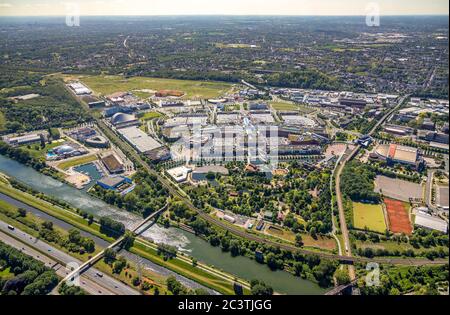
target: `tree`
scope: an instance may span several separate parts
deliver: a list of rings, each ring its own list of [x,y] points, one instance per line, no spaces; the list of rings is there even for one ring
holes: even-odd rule
[[[53,229],[53,222],[49,221],[45,221],[41,224],[44,229],[52,231]]]
[[[303,240],[301,234],[296,234],[295,239],[295,243],[297,247],[302,247],[304,245]]]
[[[26,217],[27,213],[27,210],[22,208],[18,208],[18,213],[20,217]]]
[[[124,237],[124,241],[123,239],[122,245],[124,249],[129,250],[134,244],[135,238],[134,234],[130,231],[126,231]]]
[[[107,217],[104,217],[100,218],[100,232],[109,236],[116,236],[116,237],[124,234],[125,232],[125,227],[123,223],[117,222]]]
[[[186,290],[182,284],[178,281],[176,279],[174,276],[171,276],[166,279],[167,289],[175,295],[181,295],[187,292],[186,291]]]
[[[137,286],[136,287],[140,285],[141,281],[139,277],[138,278],[137,276],[133,278],[132,282],[133,286]]]
[[[88,217],[88,224],[91,225],[94,221],[94,216],[91,214],[89,214]]]
[[[273,295],[273,288],[267,285],[262,281],[256,280],[252,280],[250,284],[251,284],[251,289],[252,295],[264,296],[268,296]]]
[[[83,238],[81,244],[85,250],[85,251],[89,253],[93,253],[95,250],[95,243],[92,239],[88,238]]]
[[[350,283],[350,278],[348,272],[344,269],[337,269],[334,275],[334,276],[336,279],[338,285],[345,285]]]
[[[75,229],[70,229],[69,232],[68,238],[70,242],[76,244],[80,244],[81,240],[81,236],[80,231]]]
[[[107,248],[104,253],[104,260],[106,264],[111,265],[116,259],[116,253],[113,249],[109,248]]]
[[[121,256],[113,263],[113,267],[112,269],[113,273],[118,274],[120,274],[122,271],[126,266],[127,262],[125,258]]]

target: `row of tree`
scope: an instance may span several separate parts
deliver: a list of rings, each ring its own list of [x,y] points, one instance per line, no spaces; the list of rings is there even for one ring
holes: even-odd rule
[[[0,243],[0,269],[2,270],[9,269],[13,276],[9,279],[2,279],[0,276],[0,287],[2,295],[46,295],[58,284],[58,278],[55,272],[47,267],[42,263],[12,247],[1,242]]]

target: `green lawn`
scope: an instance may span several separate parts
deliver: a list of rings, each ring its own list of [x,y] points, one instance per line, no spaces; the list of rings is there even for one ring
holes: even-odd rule
[[[58,164],[58,167],[61,169],[66,170],[72,167],[76,166],[90,163],[95,161],[98,160],[97,156],[95,155],[90,155],[88,156],[84,156],[80,158],[67,161]]]
[[[188,80],[163,79],[159,78],[139,77],[125,78],[121,76],[109,76],[100,75],[96,76],[85,76],[78,78],[84,83],[96,94],[105,96],[120,91],[124,92],[136,90],[152,90],[156,91],[165,89],[178,90],[182,91],[186,93],[185,98],[191,98],[195,97],[200,98],[215,98],[220,96],[232,88],[232,84],[220,82],[194,81]]]
[[[13,278],[14,276],[14,275],[11,271],[10,273],[10,269],[9,267],[7,268],[3,269],[5,270],[0,271],[0,279],[4,279],[4,280]]]
[[[355,228],[363,230],[367,228],[368,230],[381,233],[385,232],[387,228],[385,222],[383,211],[381,205],[377,205],[358,203],[353,203],[353,224]]]
[[[146,121],[158,118],[162,116],[162,114],[157,112],[147,112],[145,113],[139,116],[139,117],[142,121]]]
[[[272,107],[274,109],[278,111],[293,111],[298,110],[298,105],[293,103],[283,102],[279,101],[277,102],[270,102],[270,104]]]
[[[46,144],[44,148],[43,149],[39,143],[21,146],[21,148],[29,152],[33,157],[38,158],[44,157],[47,152],[52,149],[59,146],[63,145],[65,143],[62,141],[55,141],[49,144]]]
[[[300,111],[301,113],[308,114],[314,111],[313,110],[313,109],[297,104],[283,101],[276,101],[274,102],[270,102],[271,107],[276,110],[279,111]]]

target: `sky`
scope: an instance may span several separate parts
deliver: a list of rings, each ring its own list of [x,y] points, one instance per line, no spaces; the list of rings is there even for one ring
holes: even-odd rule
[[[11,16],[18,15],[24,16],[49,15],[70,15],[79,11],[81,16],[90,15],[365,15],[378,8],[381,15],[449,15],[449,5],[448,0],[0,0],[0,15],[7,15]]]

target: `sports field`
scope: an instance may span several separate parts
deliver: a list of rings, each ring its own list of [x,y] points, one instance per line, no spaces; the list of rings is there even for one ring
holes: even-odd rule
[[[368,229],[368,230],[380,233],[384,233],[387,229],[383,212],[381,205],[366,204],[360,203],[353,203],[353,215],[354,227],[361,230]]]
[[[388,215],[390,228],[391,232],[396,233],[404,233],[407,235],[412,235],[412,227],[409,216],[408,209],[404,202],[387,198],[383,201],[385,202]]]
[[[163,79],[159,78],[139,77],[125,78],[121,76],[114,76],[99,75],[95,76],[82,76],[77,78],[86,85],[97,95],[101,95],[106,96],[116,92],[132,92],[139,93],[143,91],[176,90],[184,92],[185,94],[184,98],[198,98],[203,99],[216,98],[231,90],[232,84],[220,82],[194,81],[188,80]]]

